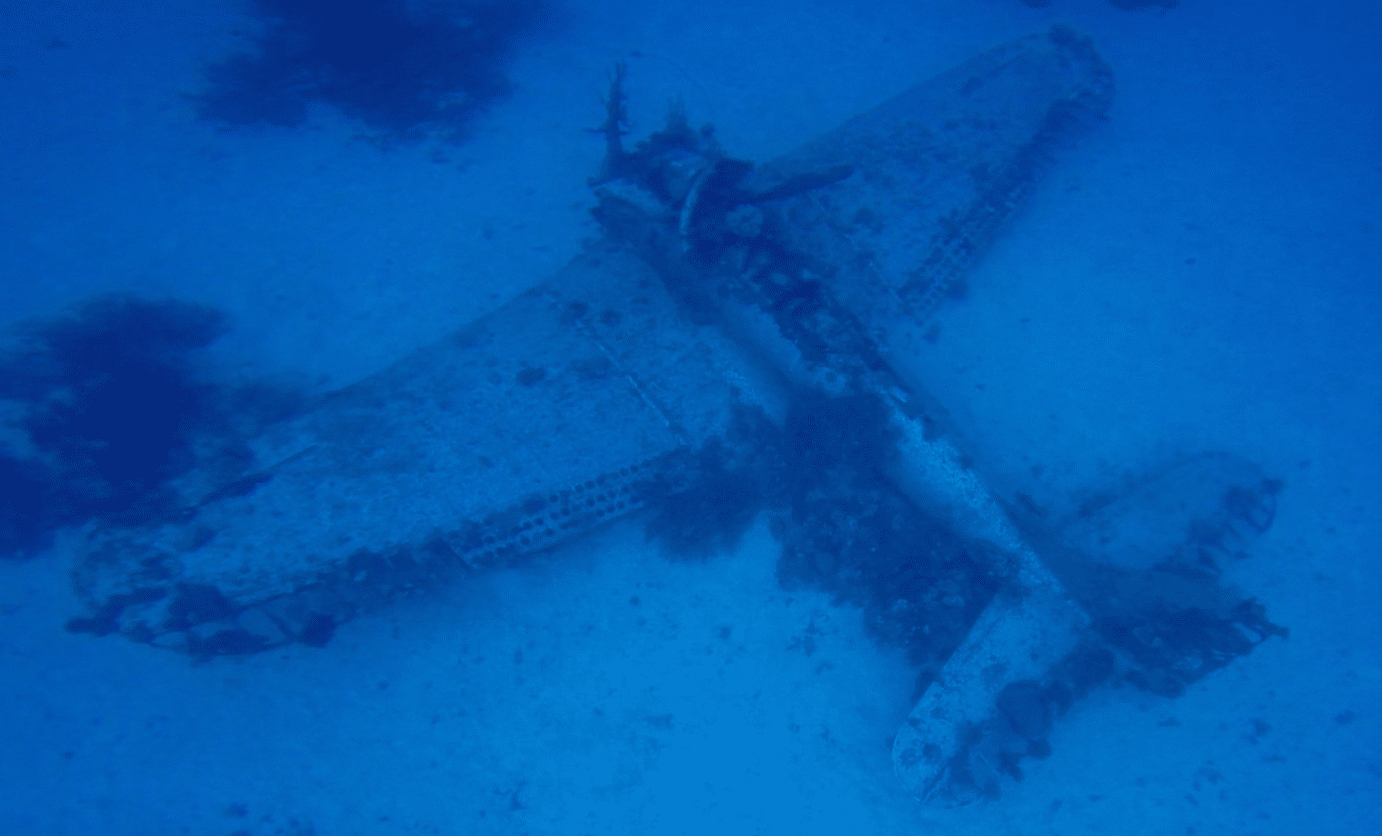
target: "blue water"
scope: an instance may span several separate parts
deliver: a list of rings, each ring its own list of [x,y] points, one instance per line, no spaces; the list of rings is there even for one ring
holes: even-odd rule
[[[918,363],[994,477],[1019,484],[1036,470],[1057,494],[1099,487],[1176,450],[1221,448],[1249,457],[1285,482],[1275,526],[1228,578],[1292,630],[1169,701],[1122,688],[1098,693],[1060,722],[1050,758],[1033,764],[997,801],[947,812],[920,807],[895,785],[887,742],[911,705],[912,671],[900,655],[871,643],[854,610],[775,584],[776,541],[760,522],[733,553],[700,564],[669,563],[635,526],[616,527],[536,564],[427,593],[341,627],[327,648],[296,647],[199,664],[143,645],[62,631],[78,609],[60,547],[0,565],[0,831],[18,834],[808,833],[1261,834],[1373,832],[1382,784],[1377,542],[1382,539],[1382,340],[1378,338],[1382,236],[1382,19],[1369,4],[1183,0],[1176,9],[1123,11],[1101,0],[1057,0],[1039,10],[1014,0],[916,0],[857,8],[835,0],[637,4],[554,0],[550,20],[518,41],[504,68],[513,88],[470,122],[463,143],[412,142],[382,151],[339,111],[314,107],[302,127],[224,132],[197,117],[203,67],[242,45],[251,20],[230,0],[160,4],[9,1],[0,12],[0,328],[49,320],[103,293],[183,300],[223,312],[228,330],[200,358],[217,379],[268,381],[294,391],[323,392],[361,378],[543,281],[595,234],[586,180],[600,165],[600,101],[611,62],[628,59],[634,134],[652,131],[674,95],[736,155],[765,160],[988,46],[1060,21],[1089,34],[1114,69],[1119,91],[1109,119],[1062,152],[1031,202],[975,273],[967,299],[944,311],[940,339]]]

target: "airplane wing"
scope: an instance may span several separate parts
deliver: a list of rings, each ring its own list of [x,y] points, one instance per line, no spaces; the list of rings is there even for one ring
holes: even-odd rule
[[[765,388],[725,336],[684,316],[650,267],[621,247],[595,245],[542,285],[440,342],[421,349],[381,372],[326,397],[310,411],[253,441],[254,460],[237,480],[186,496],[176,517],[146,529],[97,531],[84,546],[73,581],[92,614],[73,625],[198,654],[247,652],[292,641],[324,641],[333,626],[399,592],[432,583],[441,576],[491,566],[558,544],[643,506],[654,487],[673,490],[691,452],[726,430],[737,406],[752,403]]]

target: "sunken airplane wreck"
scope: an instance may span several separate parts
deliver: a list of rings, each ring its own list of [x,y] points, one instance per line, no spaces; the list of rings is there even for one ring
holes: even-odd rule
[[[252,652],[292,642],[324,644],[337,624],[409,590],[520,560],[638,511],[680,545],[733,535],[695,529],[708,517],[746,525],[762,506],[775,508],[783,581],[818,585],[862,606],[875,636],[905,646],[923,670],[919,701],[896,735],[892,759],[905,790],[934,803],[956,805],[988,796],[1029,757],[1045,757],[1050,724],[1077,700],[1104,682],[1128,683],[1168,697],[1282,631],[1255,602],[1220,585],[1218,572],[1270,526],[1280,485],[1250,463],[1218,451],[1183,456],[1056,524],[1001,501],[972,467],[957,433],[910,365],[932,317],[1023,201],[1051,153],[1109,107],[1112,75],[1087,39],[1061,28],[1000,46],[879,106],[779,159],[757,166],[732,158],[674,107],[666,128],[625,150],[623,71],[616,69],[607,105],[605,166],[592,183],[606,234],[550,279],[482,319],[250,439],[252,462],[231,477],[203,468],[179,478],[180,512],[143,528],[92,527],[78,543],[73,583],[90,612],[68,626],[202,656]]]

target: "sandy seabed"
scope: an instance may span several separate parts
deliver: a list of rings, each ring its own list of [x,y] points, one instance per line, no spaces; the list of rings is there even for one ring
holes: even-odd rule
[[[234,4],[204,0],[164,5],[13,0],[0,15],[0,178],[0,318],[6,326],[111,290],[197,301],[228,311],[236,327],[213,351],[225,374],[282,380],[320,390],[349,383],[491,309],[553,272],[595,233],[584,184],[603,150],[593,134],[608,65],[629,59],[635,132],[654,129],[674,94],[736,154],[764,160],[991,44],[1059,20],[1091,34],[1116,71],[1119,93],[1110,119],[1064,153],[1035,198],[974,276],[967,299],[943,312],[941,338],[919,362],[995,481],[1053,499],[1115,483],[1126,473],[1178,451],[1221,448],[1251,457],[1286,482],[1275,527],[1231,577],[1292,631],[1170,701],[1123,689],[1096,693],[1056,727],[1052,754],[994,802],[951,812],[922,808],[895,786],[889,738],[910,707],[913,670],[864,635],[857,612],[775,583],[776,543],[760,523],[732,553],[695,564],[668,562],[632,523],[526,565],[423,594],[341,627],[333,643],[199,664],[140,645],[61,632],[77,606],[55,556],[0,564],[0,831],[13,834],[794,833],[1261,834],[1373,832],[1382,789],[1377,542],[1382,539],[1382,341],[1378,337],[1382,108],[1382,20],[1355,3],[1184,2],[1172,12],[1123,12],[1096,0],[1059,0],[1039,11],[1010,0],[919,0],[858,11],[843,2],[564,3],[548,31],[524,44],[512,70],[515,87],[457,148],[414,146],[381,153],[327,113],[301,132],[219,133],[198,122],[185,94],[199,86],[198,68],[236,43]]]

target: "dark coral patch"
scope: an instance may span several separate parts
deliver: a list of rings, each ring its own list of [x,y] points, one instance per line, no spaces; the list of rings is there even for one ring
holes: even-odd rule
[[[518,39],[541,18],[542,0],[253,0],[262,25],[250,51],[229,55],[206,67],[207,88],[195,97],[201,117],[224,126],[299,126],[306,121],[311,103],[322,102],[394,140],[439,133],[455,136],[473,115],[510,89],[503,68]]]

